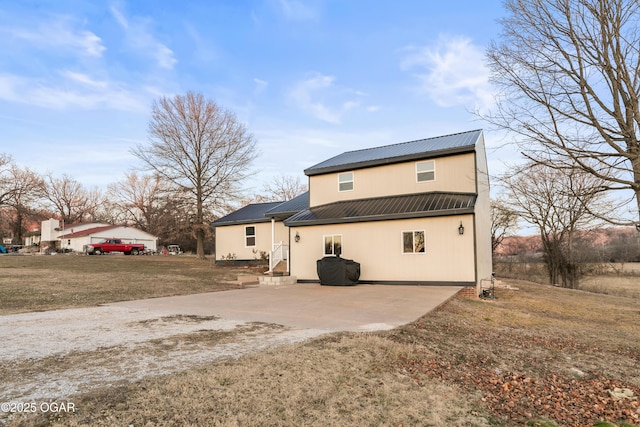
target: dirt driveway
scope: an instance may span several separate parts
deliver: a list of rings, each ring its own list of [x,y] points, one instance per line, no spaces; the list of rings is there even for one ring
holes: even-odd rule
[[[286,344],[299,342],[331,331],[365,331],[389,329],[412,321],[446,301],[460,289],[456,287],[434,287],[361,285],[354,287],[325,287],[299,284],[285,287],[265,287],[183,296],[132,301],[97,307],[39,312],[0,316],[0,376],[2,383],[0,402],[56,400],[95,388],[196,367],[224,358],[233,358]]]

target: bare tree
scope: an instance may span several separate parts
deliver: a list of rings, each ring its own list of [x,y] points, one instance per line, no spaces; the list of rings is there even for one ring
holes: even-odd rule
[[[10,171],[12,166],[12,158],[8,155],[0,153],[0,207],[3,206],[11,194],[13,190],[13,184]]]
[[[150,143],[146,145],[140,144],[131,152],[146,163],[149,168],[191,195],[195,209],[194,227],[197,243],[197,256],[201,259],[205,259],[204,240],[209,227],[208,223],[216,209],[239,196],[239,184],[249,173],[248,168],[256,156],[254,137],[233,113],[204,98],[202,94],[189,92],[185,95],[177,95],[171,98],[163,97],[154,102],[152,109],[152,117],[149,124],[149,135]]]
[[[285,175],[279,175],[269,182],[264,184],[262,189],[263,194],[261,195],[266,199],[263,201],[288,201],[307,191],[307,185],[301,182],[300,177],[296,176],[296,177]]]
[[[132,223],[137,227],[148,232],[155,233],[158,226],[157,222],[162,211],[163,197],[168,188],[159,175],[139,175],[135,172],[130,172],[125,174],[124,179],[112,184],[108,185],[108,197],[114,208],[120,215],[123,222],[128,222]]]
[[[185,250],[197,250],[192,240],[195,217],[195,210],[193,206],[192,199],[184,189],[177,188],[159,175],[140,175],[135,172],[126,173],[125,179],[109,185],[108,194],[111,205],[111,213],[117,218],[117,222],[131,223],[143,230],[158,236],[161,244],[178,244]]]
[[[55,178],[52,174],[48,174],[44,179],[42,188],[44,197],[50,205],[50,208],[57,213],[66,224],[94,220],[103,201],[102,193],[98,188],[90,189],[84,188],[81,183],[77,181],[65,174],[60,178]]]
[[[11,190],[5,202],[12,210],[12,231],[14,244],[21,244],[23,240],[23,236],[26,231],[25,225],[25,221],[28,220],[34,210],[34,204],[40,196],[42,185],[42,178],[28,168],[21,168],[14,164],[10,167],[8,176],[12,184]]]
[[[527,158],[554,168],[583,170],[599,180],[596,185],[582,196],[589,198],[595,192],[618,190],[631,191],[635,200],[633,218],[640,218],[640,19],[640,1],[634,0],[505,0],[508,15],[502,22],[503,31],[499,43],[493,42],[487,53],[492,82],[499,91],[496,109],[483,117],[500,128],[515,132]],[[626,222],[606,211],[602,217],[613,223]]]
[[[595,225],[595,220],[589,211],[602,212],[608,207],[602,193],[593,193],[592,188],[599,186],[598,179],[584,171],[574,170],[568,171],[550,168],[544,165],[528,164],[508,175],[503,176],[500,180],[507,192],[508,198],[511,202],[510,206],[520,218],[538,229],[542,242],[544,257],[551,284],[561,284],[565,287],[574,288],[578,286],[580,274],[579,266],[576,261],[574,239],[577,231]],[[574,196],[579,195],[581,200]]]
[[[183,250],[197,252],[197,243],[193,241],[195,218],[195,211],[191,194],[185,190],[174,189],[170,192],[165,194],[161,201],[161,207],[154,232],[159,237],[162,244],[178,244]],[[211,232],[208,228],[204,230],[207,232],[206,237],[211,236]]]
[[[514,210],[507,205],[506,201],[499,199],[491,200],[491,216],[492,222],[491,227],[492,247],[492,251],[495,252],[497,248],[501,245],[503,241],[516,226],[517,225],[518,215]]]

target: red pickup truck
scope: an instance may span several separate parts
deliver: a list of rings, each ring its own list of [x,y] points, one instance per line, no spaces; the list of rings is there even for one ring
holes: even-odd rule
[[[90,254],[100,255],[104,253],[117,252],[122,252],[126,255],[137,255],[143,252],[145,248],[144,244],[134,243],[123,243],[121,239],[105,239],[98,243],[93,243],[85,246],[85,253]]]

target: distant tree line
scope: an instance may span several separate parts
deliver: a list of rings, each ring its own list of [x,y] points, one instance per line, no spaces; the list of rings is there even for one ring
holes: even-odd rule
[[[7,155],[0,154],[0,238],[11,238],[12,244],[22,244],[32,225],[50,218],[61,220],[66,224],[89,222],[103,222],[111,224],[126,224],[158,236],[160,245],[178,244],[185,250],[195,252],[197,248],[194,233],[196,221],[196,209],[186,190],[173,184],[159,175],[151,173],[127,172],[121,180],[109,184],[105,191],[95,187],[89,188],[67,174],[57,177],[50,173],[43,175],[17,164]],[[297,187],[298,181],[288,177],[276,177],[276,182],[292,182],[295,188],[267,190],[270,184],[266,184],[259,196],[229,198],[227,203],[203,213],[205,223],[236,208],[245,201],[284,200],[297,192],[304,191],[304,187]],[[205,227],[205,250],[210,253],[213,249],[212,232]]]
[[[592,264],[613,264],[640,263],[640,234],[630,227],[608,227],[578,231],[574,237],[575,244],[574,255],[582,272],[586,275],[595,268]],[[542,240],[539,235],[532,235],[522,236],[513,234],[505,237],[494,253],[494,261],[498,263],[544,263],[545,258]]]
[[[173,187],[159,176],[141,174],[134,172],[126,173],[123,179],[109,185],[105,191],[95,187],[89,188],[67,174],[57,177],[50,173],[42,175],[26,167],[18,166],[8,155],[0,155],[0,235],[3,239],[10,238],[13,244],[22,244],[26,235],[36,223],[40,229],[40,222],[50,218],[58,219],[66,225],[89,222],[102,222],[112,224],[126,224],[158,236],[162,245],[177,243],[186,250],[195,250],[193,235],[194,219],[193,211],[189,199],[181,194],[181,190]]]

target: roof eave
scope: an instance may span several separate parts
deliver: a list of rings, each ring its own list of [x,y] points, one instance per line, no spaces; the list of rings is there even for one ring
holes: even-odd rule
[[[332,173],[385,165],[400,163],[415,160],[421,160],[458,154],[470,153],[476,151],[476,144],[446,149],[441,150],[418,153],[395,157],[343,164],[319,168],[309,168],[304,171],[305,175],[310,176]]]
[[[225,226],[238,225],[258,223],[270,222],[270,218],[259,218],[257,219],[247,219],[243,220],[231,221],[218,222],[214,221],[210,223],[210,226],[216,228],[214,227]]]
[[[321,225],[352,223],[391,220],[411,219],[418,218],[435,217],[450,216],[468,214],[473,214],[475,211],[473,206],[468,208],[463,208],[433,211],[418,212],[383,215],[373,215],[357,217],[333,218],[308,220],[294,221],[284,221],[285,225],[292,227],[302,226]]]

